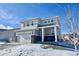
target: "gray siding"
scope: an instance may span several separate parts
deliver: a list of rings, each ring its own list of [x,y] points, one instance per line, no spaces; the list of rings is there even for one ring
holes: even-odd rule
[[[0,32],[1,36],[0,34],[0,41],[1,41],[14,42],[16,39],[16,35],[14,31],[2,31],[4,32]]]

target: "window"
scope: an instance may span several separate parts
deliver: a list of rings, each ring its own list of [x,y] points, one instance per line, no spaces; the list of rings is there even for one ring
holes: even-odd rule
[[[34,25],[32,20],[31,26],[32,25]]]
[[[26,25],[29,26],[29,24]]]
[[[49,20],[48,23],[50,22]]]
[[[53,22],[53,20],[50,21]]]
[[[52,35],[56,35],[53,33],[52,31]]]
[[[43,22],[46,23],[47,23],[47,21]]]

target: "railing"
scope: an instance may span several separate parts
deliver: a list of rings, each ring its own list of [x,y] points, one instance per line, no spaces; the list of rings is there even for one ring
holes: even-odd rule
[[[36,43],[37,42],[42,41],[42,36],[40,36],[32,35],[31,37],[32,43]],[[55,36],[44,36],[44,40],[45,42],[48,41],[55,41]]]
[[[53,25],[57,25],[54,23],[45,23],[43,24],[38,24],[38,27],[46,26]]]

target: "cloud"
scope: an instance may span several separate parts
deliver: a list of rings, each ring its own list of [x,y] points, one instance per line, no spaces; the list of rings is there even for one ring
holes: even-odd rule
[[[13,29],[13,27],[2,25],[4,24],[0,24],[0,29]]]
[[[9,13],[10,12],[6,13],[8,12],[2,9],[0,9],[0,21],[6,20],[5,21],[5,23],[14,24],[12,25],[19,24],[19,20],[23,19],[19,17],[18,17],[13,14]]]
[[[9,29],[13,29],[13,27],[8,26],[5,28]]]
[[[0,10],[0,18],[5,19],[11,19],[12,17],[12,16],[8,14],[8,13],[1,9]]]

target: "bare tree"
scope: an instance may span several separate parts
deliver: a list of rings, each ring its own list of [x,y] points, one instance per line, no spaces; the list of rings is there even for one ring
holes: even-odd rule
[[[74,17],[74,16],[70,7],[70,5],[67,6],[67,8],[63,7],[58,4],[55,4],[60,8],[64,8],[64,10],[66,14],[65,15],[65,19],[64,19],[67,27],[68,27],[69,32],[68,32],[70,35],[73,34],[72,38],[73,37],[71,40],[74,45],[75,51],[78,56],[77,46],[77,42],[78,42],[76,38],[75,39],[76,28],[78,31],[78,27],[76,22],[75,24]]]
[[[66,20],[68,21],[70,25],[70,29],[73,35],[73,38],[72,39],[74,44],[75,50],[75,51],[77,54],[78,56],[77,47],[77,39],[75,38],[75,34],[76,30],[75,32],[76,26],[76,24],[74,20],[74,15],[73,17],[72,11],[69,5],[68,4],[68,8],[67,19]]]

